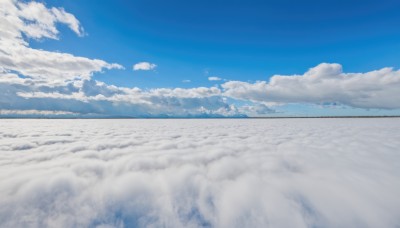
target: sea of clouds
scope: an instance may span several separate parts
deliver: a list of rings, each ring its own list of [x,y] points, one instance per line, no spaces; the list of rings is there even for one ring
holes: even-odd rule
[[[0,227],[400,227],[400,118],[385,119],[267,119],[261,120],[237,119],[187,120],[0,120]]]

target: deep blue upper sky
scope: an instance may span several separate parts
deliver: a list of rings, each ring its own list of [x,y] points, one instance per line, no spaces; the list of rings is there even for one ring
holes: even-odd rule
[[[217,76],[228,79],[245,81],[266,80],[274,74],[299,74],[322,62],[336,62],[342,64],[346,72],[364,72],[389,66],[399,68],[400,38],[400,1],[380,0],[340,0],[270,1],[206,0],[198,1],[170,0],[112,0],[90,1],[49,0],[45,2],[49,6],[61,6],[78,18],[88,35],[82,38],[78,37],[65,27],[60,28],[62,42],[48,39],[44,42],[32,41],[32,47],[38,47],[50,50],[57,50],[87,57],[98,58],[124,65],[128,69],[124,71],[117,70],[94,76],[95,79],[121,86],[137,86],[142,88],[210,86],[214,83],[207,80],[207,76]],[[131,70],[133,64],[142,61],[148,61],[158,65],[157,70],[142,72]],[[181,83],[188,78],[192,83]]]

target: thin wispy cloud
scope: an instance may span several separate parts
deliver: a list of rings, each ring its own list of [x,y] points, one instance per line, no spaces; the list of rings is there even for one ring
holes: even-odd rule
[[[222,78],[215,76],[211,76],[213,77],[208,77],[208,80],[211,81],[221,81],[222,79]]]

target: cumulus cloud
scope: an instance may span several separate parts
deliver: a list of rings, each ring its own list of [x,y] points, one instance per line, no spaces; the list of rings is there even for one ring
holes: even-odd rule
[[[156,64],[148,62],[140,62],[138,63],[137,63],[133,65],[133,70],[135,71],[142,70],[146,71],[153,70],[158,66]]]
[[[62,8],[47,8],[43,3],[33,2],[26,3],[21,1],[13,0],[4,0],[0,2],[0,63],[2,67],[2,71],[10,71],[15,72],[29,78],[37,84],[61,84],[68,80],[81,79],[89,79],[94,72],[99,72],[103,69],[121,69],[122,66],[115,64],[110,64],[102,60],[96,59],[90,59],[82,57],[77,57],[67,53],[53,52],[30,48],[28,43],[24,36],[29,38],[38,39],[46,38],[53,39],[58,39],[58,34],[57,23],[61,23],[65,24],[80,37],[84,35],[83,29],[78,21],[72,14],[68,13]]]
[[[399,147],[398,133],[400,126],[398,119],[379,119],[372,121],[364,119],[322,119],[238,120],[204,120],[197,120],[14,120],[1,121],[0,137],[0,227],[397,227],[400,223],[400,199],[397,194],[400,190]]]
[[[210,77],[208,77],[208,80],[211,81],[221,81],[222,79],[222,78],[214,76]]]
[[[323,63],[310,69],[302,75],[292,75],[288,76],[282,75],[276,75],[270,78],[269,82],[265,81],[259,81],[255,83],[236,81],[225,82],[222,86],[224,89],[224,95],[239,99],[260,102],[297,103],[312,103],[316,104],[327,103],[339,103],[353,107],[367,108],[395,109],[400,108],[400,70],[394,70],[391,68],[384,68],[379,70],[362,73],[343,73],[341,64],[333,64]]]

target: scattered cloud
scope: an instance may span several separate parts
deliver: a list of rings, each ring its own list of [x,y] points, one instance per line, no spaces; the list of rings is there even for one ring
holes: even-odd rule
[[[145,71],[154,70],[157,66],[156,64],[148,62],[140,62],[133,65],[133,70],[136,71],[141,70]]]
[[[190,83],[192,81],[187,79],[186,80],[182,80],[183,83]]]
[[[211,81],[221,81],[222,79],[222,78],[214,76],[210,77],[208,77],[208,80]]]
[[[398,196],[400,175],[398,163],[400,159],[398,133],[400,122],[393,119],[380,119],[373,121],[364,119],[296,120],[204,120],[32,120],[28,121],[14,120],[2,121],[0,132],[0,193],[0,227],[396,227],[399,223],[400,200]]]

